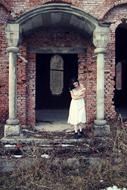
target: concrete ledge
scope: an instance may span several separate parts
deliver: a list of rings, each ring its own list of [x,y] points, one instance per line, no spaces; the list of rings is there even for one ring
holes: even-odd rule
[[[105,120],[101,120],[103,119],[99,120],[94,120],[94,124],[98,126],[106,125],[107,121]]]
[[[19,120],[17,119],[8,119],[6,122],[7,125],[19,125]]]
[[[87,142],[85,141],[90,142],[90,139],[72,139],[74,138],[70,139],[57,138],[53,139],[39,138],[32,137],[28,138],[20,136],[9,136],[7,137],[3,137],[0,141],[1,142],[7,144],[5,143],[13,144],[22,143],[31,144],[35,145],[33,144],[41,144],[39,145],[44,146],[59,145],[57,144],[62,145],[64,143],[70,144],[74,143],[78,144],[77,143]]]
[[[18,125],[12,125],[6,124],[4,127],[4,137],[11,136],[19,136],[20,134],[20,126]]]
[[[106,136],[110,135],[110,126],[106,124],[104,125],[98,125],[94,124],[94,136]]]
[[[22,158],[16,158],[18,159],[13,158],[9,159],[8,158],[4,159],[0,158],[0,171],[3,172],[13,172],[13,171],[21,173],[20,172],[24,169],[28,169],[33,166],[36,166],[38,162],[39,163],[43,161],[45,161],[50,164],[48,165],[50,166],[54,166],[57,168],[59,168],[61,162],[61,167],[65,167],[72,170],[80,169],[80,170],[85,167],[90,168],[98,168],[100,164],[103,160],[101,158],[97,157],[93,157],[81,156],[79,155],[78,157],[76,156],[72,158],[73,157],[67,157],[66,159],[61,158],[57,156],[53,157],[52,162],[51,161],[51,155],[49,155],[49,158],[44,158],[38,157],[36,160],[33,156],[33,158],[25,157],[21,159]],[[62,159],[62,163],[61,160]],[[18,167],[18,171],[17,169]]]

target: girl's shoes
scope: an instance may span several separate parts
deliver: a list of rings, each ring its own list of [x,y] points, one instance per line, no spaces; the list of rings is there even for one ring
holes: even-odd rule
[[[79,137],[82,138],[84,137],[84,135],[83,131],[80,131],[79,133]]]
[[[83,138],[84,137],[84,133],[81,131],[76,133],[75,132],[74,137],[76,139]]]
[[[74,134],[74,138],[76,139],[80,139],[79,138],[78,132]]]

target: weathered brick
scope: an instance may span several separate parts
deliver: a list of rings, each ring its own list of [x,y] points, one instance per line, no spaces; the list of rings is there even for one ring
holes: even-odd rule
[[[106,50],[105,59],[105,111],[106,117],[111,119],[115,117],[116,115],[113,99],[114,95],[115,81],[114,82],[115,72],[115,31],[118,26],[121,22],[121,19],[125,17],[126,19],[127,1],[125,0],[119,0],[121,1],[113,0],[47,0],[29,0],[31,1],[23,0],[22,1],[16,0],[1,0],[0,3],[0,106],[0,121],[5,122],[8,117],[8,56],[6,51],[7,45],[5,34],[5,30],[6,24],[9,19],[15,19],[19,16],[26,12],[41,6],[44,4],[55,3],[67,3],[72,5],[76,8],[81,10],[89,14],[97,19],[101,22],[111,22],[110,31],[110,41]],[[78,58],[79,66],[78,71],[79,75],[79,79],[86,87],[86,105],[88,126],[91,126],[95,118],[96,110],[96,58],[94,54],[94,47],[91,42],[75,32],[65,33],[58,29],[53,33],[50,31],[44,31],[41,29],[37,32],[35,32],[26,38],[24,38],[20,45],[20,51],[21,55],[25,57],[28,61],[28,63],[23,63],[19,58],[17,64],[17,96],[18,116],[22,125],[28,124],[33,125],[35,124],[35,107],[36,85],[35,81],[36,73],[36,56],[35,52],[29,51],[29,48],[52,47],[50,46],[61,47],[73,47],[78,44],[80,46],[87,48],[87,52],[83,54],[78,54]]]

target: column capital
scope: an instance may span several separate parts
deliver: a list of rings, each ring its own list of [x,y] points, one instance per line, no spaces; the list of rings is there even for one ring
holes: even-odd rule
[[[93,34],[93,43],[97,49],[96,51],[101,50],[102,53],[102,49],[104,53],[104,50],[106,47],[108,43],[109,39],[109,27],[105,27],[97,26],[94,31]],[[99,52],[94,52],[97,53]]]
[[[8,54],[9,52],[18,53],[19,52],[19,48],[17,47],[8,47],[7,50]]]
[[[19,24],[14,23],[12,24],[13,23],[8,23],[6,27],[6,34],[7,42],[9,47],[17,47],[19,42]]]
[[[95,54],[104,54],[106,51],[106,49],[104,48],[96,48],[94,51]]]

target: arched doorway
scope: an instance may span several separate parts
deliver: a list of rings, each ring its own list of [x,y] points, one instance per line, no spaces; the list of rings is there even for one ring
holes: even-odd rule
[[[77,33],[83,37],[82,43],[84,48],[86,43],[84,39],[87,39],[87,42],[90,42],[89,45],[92,44],[93,36],[93,32],[98,25],[98,20],[84,11],[72,6],[65,3],[52,3],[50,4],[43,5],[39,7],[38,7],[27,12],[17,18],[15,22],[19,24],[20,26],[20,34],[23,38],[22,39],[25,37],[29,37],[32,33],[36,32],[40,27],[44,30],[48,28],[51,32],[52,28],[54,30],[58,29],[66,29],[75,33]],[[36,98],[36,86],[34,82],[35,81],[36,82],[35,78],[36,74],[35,73],[35,69],[30,67],[29,69],[31,69],[29,73],[33,74],[31,83],[28,80],[28,90],[29,94],[27,98],[25,97],[28,104],[26,114],[27,119],[30,124],[35,125],[36,107],[37,103]],[[31,46],[27,48],[29,52],[30,51],[35,52],[32,55],[28,56],[31,60],[29,66],[34,64],[34,60],[36,63],[35,57],[34,55],[38,52],[42,52],[43,50],[47,54],[47,49],[51,47],[49,46],[44,47],[42,46],[46,43],[43,42],[41,47],[37,50],[36,47],[32,48]],[[84,51],[82,52],[82,50],[81,44],[76,43],[71,49],[71,53],[75,51],[76,54],[81,53],[81,51],[84,57]],[[54,51],[54,47],[52,47],[53,52],[62,54],[60,46],[56,48],[60,51]],[[65,52],[69,54],[68,52],[68,46],[66,46],[67,49],[63,49],[64,51]],[[83,75],[83,72],[81,72],[81,75]]]
[[[46,54],[37,54],[36,57],[36,122],[38,123],[42,123],[43,121],[43,125],[46,121],[48,123],[61,122],[67,122],[68,111],[71,98],[70,96],[69,89],[69,82],[70,78],[75,77],[73,76],[78,77],[78,55],[76,54],[57,54],[50,53]]]
[[[115,45],[116,61],[115,59],[116,67],[116,78],[115,93],[114,100],[116,111],[121,114],[123,118],[127,118],[127,73],[126,75],[127,69],[127,25],[126,23],[122,23],[117,27],[115,35],[116,42]]]

